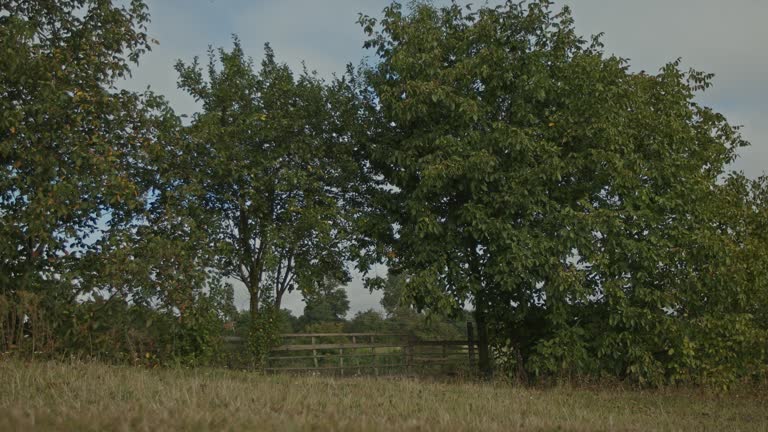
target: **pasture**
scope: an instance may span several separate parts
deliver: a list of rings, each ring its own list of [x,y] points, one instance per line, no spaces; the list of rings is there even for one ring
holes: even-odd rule
[[[543,388],[524,388],[503,383],[483,383],[459,380],[443,381],[433,379],[272,375],[222,369],[156,369],[73,362],[25,362],[14,359],[2,359],[0,365],[0,431],[67,430],[90,431],[117,430],[147,431],[151,430],[372,431],[531,431],[567,430],[574,431],[623,430],[632,431],[663,430],[768,431],[768,394],[757,389],[737,389],[726,394],[697,389],[640,390],[622,386],[563,386]]]

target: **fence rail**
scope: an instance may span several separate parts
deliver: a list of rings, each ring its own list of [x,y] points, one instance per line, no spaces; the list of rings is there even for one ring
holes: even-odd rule
[[[460,370],[470,373],[474,373],[476,342],[473,337],[472,326],[468,322],[468,340],[422,340],[406,334],[376,333],[293,333],[281,335],[284,343],[270,350],[265,370],[272,373],[289,372],[336,373],[340,375],[370,373],[378,375],[384,373],[455,373]],[[234,336],[224,337],[225,342],[235,344],[243,343],[244,339]]]

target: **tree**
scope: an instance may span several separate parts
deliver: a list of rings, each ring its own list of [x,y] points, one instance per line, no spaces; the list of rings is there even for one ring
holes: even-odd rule
[[[370,308],[369,310],[357,312],[353,318],[349,322],[346,326],[345,331],[355,333],[383,333],[389,330],[387,321],[381,313]]]
[[[409,308],[407,301],[404,301],[404,287],[406,282],[405,275],[400,274],[396,274],[389,272],[385,282],[382,286],[382,298],[380,302],[388,317],[392,317],[400,310],[404,307]]]
[[[339,322],[344,321],[348,312],[350,307],[348,297],[345,289],[341,287],[334,281],[326,279],[319,289],[307,293],[304,297],[305,304],[304,313],[300,320],[303,327],[311,324],[323,322]]]
[[[0,44],[5,53],[0,60],[0,278],[0,304],[16,304],[10,310],[0,306],[0,333],[25,321],[31,334],[53,332],[56,337],[45,348],[81,352],[114,358],[130,358],[130,351],[142,348],[193,361],[211,353],[226,309],[231,307],[231,287],[221,283],[220,276],[205,266],[207,245],[194,226],[196,215],[182,211],[186,186],[166,174],[176,170],[173,152],[180,137],[181,122],[163,99],[148,91],[139,95],[116,87],[150,45],[145,29],[150,16],[143,1],[64,0],[60,1],[4,1],[0,7]],[[17,345],[25,340],[0,337],[0,345]]]
[[[466,323],[471,317],[464,310],[455,310],[445,311],[436,309],[420,312],[414,309],[408,301],[406,284],[408,276],[390,271],[382,286],[382,298],[380,302],[386,313],[388,328],[395,333],[411,334],[424,339],[458,340],[466,337]]]
[[[538,374],[605,371],[647,382],[674,381],[676,364],[668,353],[685,351],[685,339],[693,335],[691,309],[701,316],[720,310],[735,314],[743,340],[762,341],[755,318],[724,298],[745,296],[746,283],[731,284],[718,290],[707,279],[707,264],[727,238],[733,220],[716,230],[714,220],[725,214],[716,204],[719,177],[744,141],[723,116],[692,101],[695,93],[710,86],[711,74],[681,71],[679,60],[665,66],[655,75],[631,72],[626,59],[605,55],[598,35],[589,42],[577,36],[568,7],[554,13],[551,1],[542,0],[469,10],[454,4],[440,8],[418,1],[408,13],[397,2],[385,9],[382,21],[363,16],[360,21],[378,58],[367,74],[383,123],[371,148],[372,164],[387,182],[396,236],[390,242],[390,265],[409,274],[405,296],[420,309],[456,310],[471,301],[478,327],[481,366],[489,372],[486,327],[495,345],[511,344],[518,367]]]
[[[276,315],[277,321],[277,331],[280,333],[296,333],[302,328],[299,319],[288,309],[282,308]],[[251,316],[250,311],[243,311],[237,312],[234,326],[235,334],[242,337],[247,337],[251,327]]]
[[[65,306],[99,292],[87,280],[87,273],[98,272],[92,262],[99,261],[104,272],[119,273],[105,261],[100,261],[108,238],[115,239],[135,228],[136,216],[146,205],[148,187],[143,181],[142,166],[148,151],[155,143],[157,123],[163,123],[162,101],[149,93],[142,95],[116,89],[116,82],[129,73],[129,65],[150,48],[145,28],[148,17],[144,3],[138,0],[115,5],[110,1],[79,0],[5,1],[0,6],[0,46],[4,54],[0,60],[0,295],[13,299],[22,291],[39,296],[50,322],[60,327],[67,323]],[[114,294],[118,284],[108,284],[109,293]]]
[[[205,73],[196,59],[189,65],[179,62],[176,67],[180,75],[179,86],[203,103],[203,111],[195,115],[185,144],[178,149],[181,161],[177,182],[188,185],[187,203],[200,210],[201,224],[218,258],[212,266],[243,283],[249,292],[252,321],[257,324],[259,315],[268,310],[279,310],[284,293],[299,289],[310,292],[326,277],[345,282],[349,278],[345,263],[356,240],[352,229],[363,208],[357,205],[365,187],[356,142],[350,131],[358,116],[352,103],[356,97],[344,79],[327,83],[306,70],[296,78],[289,67],[276,61],[273,50],[267,45],[260,70],[254,72],[252,61],[246,58],[236,38],[232,50],[209,51],[210,62]]]

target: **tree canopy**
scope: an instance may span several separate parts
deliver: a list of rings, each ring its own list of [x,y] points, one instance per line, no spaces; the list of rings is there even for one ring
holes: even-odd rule
[[[386,262],[391,276],[369,286],[383,288],[386,318],[373,311],[358,314],[350,328],[387,328],[455,337],[464,330],[446,317],[463,318],[470,308],[477,325],[482,367],[489,372],[492,357],[509,373],[532,379],[578,374],[621,377],[655,385],[682,382],[726,384],[767,375],[768,361],[768,182],[730,171],[729,165],[746,142],[723,115],[699,103],[697,96],[712,85],[712,74],[683,69],[681,60],[672,61],[655,73],[635,72],[627,59],[605,53],[600,34],[587,39],[578,35],[570,9],[547,0],[534,0],[479,7],[412,2],[408,7],[392,2],[379,17],[359,16],[373,61],[326,80],[306,68],[293,72],[266,44],[261,64],[253,64],[236,37],[231,49],[209,49],[208,64],[177,62],[178,85],[202,105],[187,123],[158,95],[120,90],[119,83],[150,46],[147,6],[140,0],[0,1],[0,270],[0,348],[79,352],[137,362],[138,356],[195,362],[216,358],[224,321],[250,322],[256,354],[268,351],[276,333],[301,324],[280,308],[285,294],[298,289],[307,303],[304,320],[341,331],[350,303],[337,284],[350,281],[350,268],[366,271],[373,263]],[[250,318],[234,309],[231,279],[241,281],[250,296]]]
[[[287,65],[278,63],[272,49],[266,45],[259,71],[244,54],[239,40],[235,39],[232,50],[210,50],[208,67],[203,69],[195,58],[191,64],[178,63],[179,85],[203,104],[203,111],[195,116],[179,147],[178,182],[187,185],[184,206],[194,210],[205,222],[198,225],[217,258],[211,266],[242,282],[250,295],[250,308],[255,326],[265,310],[279,310],[284,294],[298,289],[311,296],[321,290],[325,279],[349,281],[347,262],[358,250],[359,240],[355,228],[365,209],[363,200],[368,184],[354,131],[360,114],[356,108],[356,96],[350,83],[342,78],[327,82],[305,68],[297,77]]]
[[[334,281],[326,280],[318,290],[307,294],[304,298],[305,303],[304,314],[301,320],[305,326],[309,324],[324,322],[337,322],[344,321],[349,310],[350,306],[346,290]]]
[[[666,65],[656,74],[634,73],[625,59],[605,54],[598,34],[589,41],[577,36],[568,6],[556,11],[551,1],[543,0],[470,10],[454,4],[442,8],[419,2],[407,11],[397,2],[386,8],[382,20],[363,16],[360,21],[369,37],[366,45],[378,54],[367,78],[377,97],[385,126],[372,148],[373,164],[390,185],[391,219],[396,228],[389,265],[408,271],[407,294],[419,308],[451,310],[472,302],[479,326],[489,325],[496,345],[511,345],[519,359],[517,366],[538,374],[603,371],[647,381],[706,378],[717,362],[708,363],[708,370],[689,367],[726,346],[737,345],[743,373],[764,354],[738,342],[766,336],[752,312],[758,286],[733,280],[734,268],[712,268],[724,260],[725,244],[738,248],[726,206],[718,199],[728,186],[719,181],[744,140],[723,116],[695,102],[694,95],[710,86],[711,74],[681,70],[679,60]],[[719,339],[711,338],[712,322],[732,320]]]

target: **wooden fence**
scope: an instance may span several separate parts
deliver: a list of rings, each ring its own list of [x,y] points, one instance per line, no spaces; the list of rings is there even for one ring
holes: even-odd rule
[[[331,373],[340,375],[385,374],[473,374],[475,367],[475,353],[476,345],[470,323],[467,340],[423,340],[404,334],[374,333],[320,333],[308,334],[298,333],[281,335],[283,344],[272,349],[267,359],[266,371],[274,373],[294,372],[323,373]],[[231,343],[242,342],[239,338],[230,337],[226,340]]]

